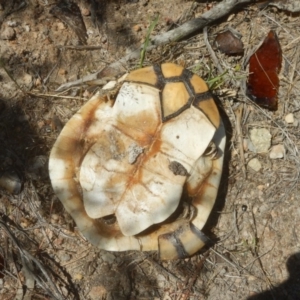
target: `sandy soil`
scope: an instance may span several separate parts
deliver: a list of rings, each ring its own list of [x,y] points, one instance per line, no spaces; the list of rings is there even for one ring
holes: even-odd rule
[[[92,94],[96,87],[82,85],[60,93],[54,92],[60,85],[100,70],[141,45],[152,21],[159,12],[160,18],[151,36],[162,33],[200,15],[215,5],[211,0],[198,2],[179,0],[170,1],[148,0],[90,1],[79,0],[71,15],[57,8],[59,1],[25,0],[0,1],[0,172],[5,181],[0,189],[0,299],[223,299],[300,299],[300,259],[299,156],[299,123],[300,119],[299,88],[299,14],[268,7],[254,5],[240,8],[208,28],[208,39],[212,45],[215,35],[230,26],[241,34],[245,50],[243,55],[231,56],[215,51],[219,64],[226,74],[221,74],[206,47],[202,32],[188,39],[159,48],[146,54],[145,64],[167,61],[179,63],[197,73],[210,83],[219,76],[218,86],[213,91],[219,97],[228,136],[228,141],[223,178],[218,199],[205,230],[215,244],[189,259],[165,262],[159,261],[156,253],[142,253],[138,252],[112,253],[96,249],[82,237],[52,190],[48,176],[47,163],[49,152],[61,128]],[[247,76],[247,60],[271,29],[277,32],[283,53],[278,110],[274,112],[259,108],[247,99],[243,91]],[[284,145],[284,158],[270,160],[269,149],[264,153],[255,153],[249,140],[252,128],[267,129],[271,136],[271,145]],[[260,163],[260,170],[254,171],[247,163],[255,157]],[[125,68],[131,69],[139,65],[136,60]],[[285,117],[292,113],[292,122]],[[85,27],[78,27],[83,20]]]

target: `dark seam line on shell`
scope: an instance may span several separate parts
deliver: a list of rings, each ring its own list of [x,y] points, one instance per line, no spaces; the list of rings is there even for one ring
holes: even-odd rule
[[[202,112],[206,117],[210,123],[214,128],[216,128],[214,124],[212,122],[209,116],[200,108],[196,106],[194,106],[194,107]]]
[[[167,116],[164,116],[163,109],[162,107],[162,121],[165,122],[180,115],[183,111],[187,109],[191,106],[195,99],[195,91],[190,81],[190,80],[194,74],[188,70],[184,69],[181,75],[167,78],[165,78],[165,82],[167,83],[178,82],[182,82],[184,85],[189,95],[189,99],[188,99],[187,103],[174,113]],[[162,104],[162,100],[161,98],[161,102]]]
[[[143,134],[149,138],[149,139],[153,139],[154,135],[149,134],[143,131],[138,128],[130,127],[126,126],[128,125],[120,122],[119,123],[128,129],[129,127],[129,129],[138,131],[139,133]],[[115,128],[115,129],[123,134],[135,142],[136,142],[136,139],[134,138],[130,135],[121,130],[119,127],[113,124],[110,125]]]
[[[155,175],[160,176],[166,179],[168,179],[170,178],[160,173],[154,171],[154,170],[146,168],[144,165],[142,168],[150,173],[154,174]]]
[[[182,113],[184,111],[189,108],[190,108],[192,100],[191,101],[191,97],[190,97],[187,103],[175,112],[167,116],[164,116],[164,114],[162,114],[162,122],[165,122],[171,119],[176,117]],[[162,110],[163,112],[163,107],[161,104]]]
[[[216,128],[212,122],[211,121],[210,117],[198,106],[200,102],[210,100],[212,99],[212,95],[210,91],[206,91],[208,92],[200,93],[196,94],[196,98],[193,103],[193,106],[202,112],[207,118],[212,125]]]
[[[162,95],[162,91],[159,91],[159,97],[160,107],[161,119],[162,123],[166,122],[164,120],[164,115],[163,102]]]
[[[184,77],[183,79],[182,75],[178,76],[176,76],[165,78],[164,79],[165,83],[173,83],[184,82]]]
[[[190,94],[190,97],[193,97],[195,100],[195,94],[196,96],[195,90],[192,84],[191,83],[191,79],[194,74],[188,70],[184,69],[186,70],[184,70],[182,75],[184,80],[183,81],[189,94]]]
[[[158,173],[153,170],[149,169],[144,166],[142,168],[148,172],[155,175],[160,176],[164,179],[165,179],[169,180],[170,183],[174,184],[175,183],[176,185],[176,181],[171,180],[170,179],[170,177],[168,176],[166,176],[160,173]]]
[[[174,246],[176,249],[179,258],[184,258],[190,255],[189,254],[187,251],[186,251],[184,246],[179,236],[179,235],[181,232],[182,231],[180,227],[179,229],[174,232],[174,234],[173,234],[176,241],[176,245],[175,243]]]
[[[162,91],[164,87],[166,82],[163,74],[161,69],[161,65],[155,64],[154,63],[153,68],[155,75],[156,73],[157,79],[155,86],[156,87],[161,91]]]
[[[126,175],[129,173],[125,172],[124,172],[112,170],[107,169],[104,165],[101,165],[104,170],[110,173],[113,173]]]
[[[86,149],[81,151],[81,157],[77,165],[77,167],[80,167],[81,169],[81,166],[85,157],[90,150],[96,143],[97,142],[94,142],[89,144],[85,141],[81,140],[80,141],[80,142],[83,141],[84,146],[83,144],[82,148],[84,149],[87,145],[88,144],[88,147]],[[77,152],[78,150],[78,146],[76,150]]]
[[[132,141],[136,142],[136,139],[134,138],[129,134],[120,129],[119,127],[114,124],[111,124],[111,126],[117,130],[119,132],[123,134],[127,137],[131,139]],[[146,135],[148,137],[152,138],[152,136],[148,134],[143,131],[140,130],[132,127],[130,127],[131,130],[135,130],[141,133]],[[125,125],[127,124],[125,124],[120,122],[118,122],[128,129],[129,127]]]
[[[162,121],[163,123],[177,116],[190,107],[192,101],[191,96],[193,95],[189,89],[188,92],[190,96],[190,97],[187,103],[187,104],[182,107],[177,111],[171,115],[165,116],[163,106],[162,92],[164,87],[165,87],[166,83],[173,82],[182,82],[186,86],[185,82],[186,78],[184,77],[189,77],[190,75],[183,77],[183,75],[179,76],[169,77],[171,78],[165,78],[163,74],[161,69],[161,65],[154,64],[153,67],[155,73],[157,77],[157,82],[156,87],[159,88],[160,92],[159,94],[161,107],[161,113]],[[185,74],[184,71],[183,74]]]
[[[182,82],[186,88],[191,98],[194,98],[195,92],[194,88],[190,81],[192,77],[194,74],[191,72],[187,70],[184,70],[180,76],[176,76],[167,78],[165,78],[166,83],[173,83]]]
[[[152,192],[144,182],[140,182],[141,185],[152,195],[158,198],[163,200],[159,195]]]
[[[170,155],[161,150],[159,152],[165,156],[170,159],[178,160],[178,158],[176,156]],[[184,155],[185,157],[186,158],[190,160],[194,160],[190,157],[189,157],[183,153],[183,152],[176,148],[177,151],[181,153],[180,154]],[[192,166],[190,166],[190,165],[189,162],[182,159],[180,160],[182,161],[186,164],[189,165],[192,169]],[[169,145],[168,143],[167,145]]]
[[[162,96],[162,92],[165,86],[166,82],[166,81],[163,74],[161,69],[161,65],[155,64],[154,63],[153,68],[155,73],[157,77],[157,81],[156,86],[159,90],[160,110],[161,108],[161,119],[163,123],[166,121],[164,117],[163,101]]]
[[[134,80],[126,80],[125,78],[124,82],[142,84],[144,84],[148,86],[157,88],[160,91],[162,91],[165,85],[165,79],[162,73],[161,66],[157,64],[154,64],[153,66],[153,70],[155,74],[157,77],[156,81],[154,84],[142,81]]]
[[[130,83],[134,83],[148,86],[154,88],[158,89],[159,91],[161,90],[157,84],[154,84],[141,81],[136,81],[130,80],[126,81],[126,80],[123,82]]]
[[[130,182],[127,181],[125,189],[120,198],[121,199],[117,205],[116,204],[115,210],[117,210],[120,205],[121,202],[129,186],[130,186],[131,180],[130,181]],[[156,129],[156,130],[155,134],[151,137],[152,141],[150,144],[149,148],[148,146],[148,151],[151,151],[151,149],[153,145],[153,141],[156,137],[158,129],[160,132],[161,128],[161,124],[160,123]],[[146,158],[142,159],[142,162],[138,162],[134,169],[134,170],[133,174],[135,175],[137,171],[141,166],[144,163],[145,159]]]
[[[161,113],[162,121],[163,123],[171,119],[176,117],[182,113],[182,112],[190,107],[193,101],[194,97],[194,90],[190,82],[190,79],[193,75],[193,73],[188,70],[185,69],[180,76],[177,76],[166,78],[164,76],[161,69],[161,65],[154,64],[153,67],[155,73],[157,77],[157,80],[156,87],[159,88],[160,92],[159,94],[161,107]],[[186,88],[188,92],[190,97],[186,105],[183,106],[178,110],[174,113],[167,116],[165,116],[163,106],[162,92],[164,87],[165,87],[166,83],[171,83],[174,82],[182,82]]]
[[[176,231],[172,233],[169,233],[162,235],[162,239],[163,238],[170,242],[175,249],[177,254],[177,257],[180,258],[184,258],[188,256],[188,254],[183,246],[181,241],[179,237],[177,236],[178,232],[179,231]]]
[[[155,175],[160,176],[165,179],[170,179],[170,178],[161,173],[159,173],[152,169],[147,168],[144,166],[142,166],[142,170],[143,169],[149,172],[150,173],[154,174]],[[164,153],[160,151],[161,153],[165,155],[165,156],[169,158],[169,156]],[[155,195],[154,193],[153,195]]]
[[[166,83],[179,82],[189,82],[192,77],[194,74],[190,71],[186,69],[184,69],[181,75],[177,76],[168,77],[164,77],[164,79]]]
[[[198,188],[196,192],[192,195],[191,194],[192,200],[192,204],[197,208],[198,205],[201,204],[201,200],[200,202],[196,200],[197,197],[197,200],[199,195],[203,196],[203,187],[207,182],[208,178],[210,177],[212,173],[212,169],[214,169],[214,165],[212,162],[212,167],[211,169],[203,179],[201,184],[199,188],[199,185]],[[204,189],[205,190],[205,186]],[[204,192],[205,195],[205,191]]]
[[[186,81],[190,81],[191,79],[194,75],[194,73],[187,69],[183,69],[182,75]]]
[[[212,99],[212,94],[208,89],[208,91],[201,93],[199,93],[195,94],[195,100],[193,102],[194,105],[198,105],[200,102]]]
[[[190,224],[191,232],[195,235],[203,242],[206,244],[212,243],[211,242],[211,240],[200,230],[195,226],[192,224]]]

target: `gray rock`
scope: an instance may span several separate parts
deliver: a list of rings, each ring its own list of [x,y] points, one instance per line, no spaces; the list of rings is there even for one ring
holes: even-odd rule
[[[250,138],[253,145],[256,153],[263,153],[268,152],[269,149],[271,145],[271,137],[272,137],[269,131],[265,128],[254,128],[250,130]]]
[[[7,171],[0,174],[0,188],[2,188],[12,194],[18,194],[21,192],[22,184],[21,180],[17,174],[13,171],[9,172],[10,171]]]
[[[285,155],[285,150],[284,145],[280,144],[276,145],[274,145],[271,149],[271,150],[269,154],[270,159],[280,159],[284,157]]]
[[[255,158],[251,159],[248,163],[248,166],[253,170],[257,172],[262,168],[262,166],[260,162],[257,158]]]
[[[0,39],[5,40],[14,40],[16,37],[16,33],[14,29],[10,27],[4,27],[0,34]]]

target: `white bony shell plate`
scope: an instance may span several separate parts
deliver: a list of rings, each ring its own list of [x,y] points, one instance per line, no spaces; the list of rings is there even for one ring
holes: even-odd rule
[[[137,250],[158,250],[162,259],[182,258],[194,254],[204,245],[207,239],[201,231],[214,205],[221,176],[225,144],[225,131],[217,108],[205,83],[200,77],[181,67],[173,64],[163,64],[134,71],[129,74],[114,98],[96,94],[71,118],[60,134],[50,154],[49,169],[53,189],[84,235],[94,244],[103,249],[114,251]]]

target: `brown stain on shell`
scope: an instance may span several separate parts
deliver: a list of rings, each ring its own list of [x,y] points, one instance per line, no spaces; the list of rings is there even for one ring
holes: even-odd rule
[[[96,108],[109,100],[103,98],[85,105],[79,112],[82,118],[78,127],[78,120],[70,119],[71,126],[65,130],[65,134],[61,136],[62,145],[54,149],[53,155],[62,158],[67,154],[74,153],[68,159],[66,164],[69,166],[66,172],[68,184],[68,189],[72,194],[71,198],[62,200],[65,207],[70,213],[86,236],[96,245],[104,245],[101,241],[107,239],[111,239],[122,240],[124,237],[121,232],[117,223],[111,224],[106,224],[104,219],[97,220],[89,218],[85,211],[81,195],[81,189],[75,177],[82,160],[86,152],[94,143],[94,136],[84,136],[94,119]],[[158,122],[159,125],[154,128],[152,126],[150,114],[146,113],[141,118],[147,124],[143,130],[140,130],[140,123],[135,120],[131,120],[130,126],[126,126],[126,120],[120,120],[117,126],[118,131],[133,137],[139,136],[136,140],[137,143],[146,147],[144,153],[140,154],[135,163],[134,170],[131,174],[128,185],[129,186],[142,182],[142,174],[143,170],[141,167],[150,157],[154,157],[161,152],[161,148],[162,142],[160,138],[162,123]],[[142,233],[135,238],[141,241],[139,243],[142,250],[156,250],[159,237],[163,234],[179,230],[180,234],[177,236],[184,242],[185,239],[191,240],[192,234],[182,229],[182,226],[186,226],[189,222],[185,220],[177,220],[168,224],[159,224],[154,231],[146,233]],[[147,67],[146,73],[150,78],[144,79],[145,74],[143,69],[132,72],[126,80],[141,82],[140,77],[148,84],[153,85],[157,83],[157,77],[152,67]],[[210,102],[210,100],[205,100],[198,105],[209,117],[215,126],[219,123],[214,115],[219,113]],[[183,68],[172,64],[164,64],[162,67],[163,73],[166,77],[171,76],[181,76]],[[120,243],[120,251],[131,249],[138,249],[135,243],[131,245],[132,241],[127,238],[128,244],[123,247]],[[191,82],[195,89],[201,93],[204,87],[206,92],[208,87],[204,84],[200,89],[196,84],[200,80],[193,78]],[[194,244],[197,249],[188,250],[188,255],[192,254],[197,250],[203,246]],[[109,184],[113,186],[120,179],[116,175]],[[132,130],[136,132],[133,135]]]

